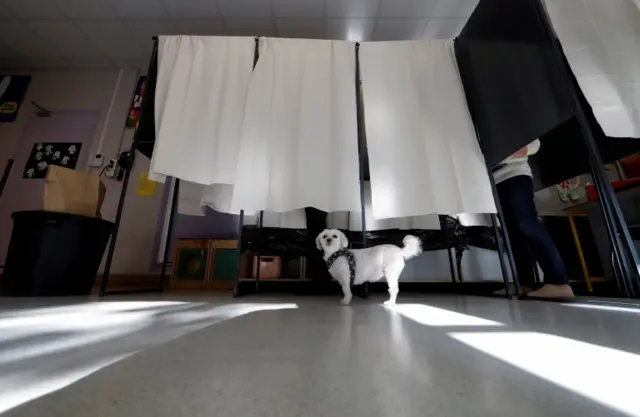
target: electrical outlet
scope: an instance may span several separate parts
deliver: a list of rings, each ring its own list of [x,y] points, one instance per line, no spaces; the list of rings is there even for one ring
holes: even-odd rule
[[[94,168],[98,168],[102,167],[104,158],[104,154],[98,153],[93,156],[90,161],[89,166]]]
[[[117,160],[115,159],[110,159],[105,170],[105,176],[108,178],[113,178],[117,176],[118,167],[117,166]]]

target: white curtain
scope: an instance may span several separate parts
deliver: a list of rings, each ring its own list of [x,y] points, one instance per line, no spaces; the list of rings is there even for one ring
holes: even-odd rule
[[[373,215],[370,182],[365,182],[365,219],[367,231],[388,230],[392,229],[409,230],[415,229],[420,230],[440,230],[440,223],[438,214],[401,218],[397,218],[375,219]],[[353,231],[362,231],[362,217],[361,210],[349,212],[333,212],[328,214],[327,223],[329,228],[334,228],[345,229]]]
[[[398,42],[365,42],[360,45],[360,63],[372,193],[373,216],[377,219],[410,217],[437,213],[454,215],[458,213],[492,213],[496,211],[486,167],[474,131],[453,53],[453,40],[431,40]]]
[[[355,46],[352,42],[320,40],[277,39],[266,38],[259,59],[251,79],[243,125],[239,156],[234,184],[231,211],[245,210],[249,212],[260,210],[286,212],[310,206],[326,211],[351,211],[360,210],[358,149],[355,92]]]
[[[596,118],[608,136],[619,137],[640,137],[640,10],[636,1],[632,0],[546,0],[547,9],[557,35],[562,44],[566,56],[582,90],[593,109]]]
[[[270,211],[264,211],[262,215],[262,227],[295,229],[306,229],[306,217],[304,208],[283,213],[278,213]],[[258,225],[260,216],[259,211],[245,216],[243,224],[246,225]]]
[[[179,188],[177,213],[182,215],[199,216],[204,216],[206,207],[201,203],[203,188],[201,184],[194,183],[186,181],[180,181]]]
[[[158,72],[155,102],[156,140],[150,168],[150,178],[164,182],[164,176],[173,176],[184,180],[201,184],[232,184],[235,177],[238,149],[248,89],[252,72],[254,52],[254,38],[238,37],[161,36],[158,42]]]

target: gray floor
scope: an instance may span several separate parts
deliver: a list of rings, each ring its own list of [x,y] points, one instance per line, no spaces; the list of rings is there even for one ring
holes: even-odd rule
[[[340,307],[337,298],[267,297],[232,300],[227,297],[189,298],[124,298],[98,303],[81,303],[70,300],[0,300],[0,414],[4,416],[136,416],[240,416],[368,416],[455,416],[613,416],[640,415],[638,380],[640,376],[640,311],[620,303],[605,307],[467,297],[414,297],[401,294],[401,303],[392,311],[380,306],[381,299],[355,300],[351,307]]]

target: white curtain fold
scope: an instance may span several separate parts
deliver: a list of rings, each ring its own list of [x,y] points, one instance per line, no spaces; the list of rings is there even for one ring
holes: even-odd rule
[[[251,77],[254,57],[254,38],[240,37],[161,36],[158,41],[158,72],[155,101],[156,139],[150,170],[150,178],[163,182],[165,175],[200,184],[232,184],[235,178],[238,152],[247,94]]]
[[[199,216],[204,216],[206,212],[206,207],[201,203],[203,187],[201,184],[194,183],[186,181],[180,181],[179,188],[177,213],[182,215]]]
[[[248,212],[263,210],[286,212],[310,206],[326,211],[360,210],[357,127],[355,95],[355,45],[350,42],[322,40],[276,39],[266,38],[259,59],[251,79],[245,112],[237,167],[230,210],[236,212],[242,209]]]
[[[428,215],[436,213],[454,215],[458,213],[492,213],[496,211],[486,167],[476,138],[453,53],[453,41],[447,40],[397,42],[365,42],[360,45],[360,62],[372,195],[372,212],[375,219],[398,218]]]
[[[640,11],[637,1],[631,0],[544,0],[553,26],[580,87],[585,95],[606,135],[614,137],[640,137]]]

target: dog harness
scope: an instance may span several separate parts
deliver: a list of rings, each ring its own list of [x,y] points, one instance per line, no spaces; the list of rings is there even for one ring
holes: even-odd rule
[[[354,285],[356,270],[356,264],[355,257],[353,253],[347,249],[343,248],[333,253],[326,261],[328,269],[330,269],[335,261],[342,256],[346,257],[348,263],[350,278],[350,283],[352,287]]]

